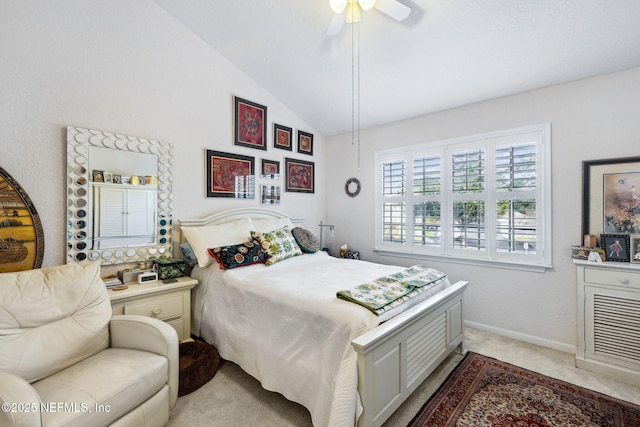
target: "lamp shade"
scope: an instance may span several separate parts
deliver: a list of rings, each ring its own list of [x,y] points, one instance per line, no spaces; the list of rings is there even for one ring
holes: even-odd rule
[[[331,0],[329,1],[331,9],[336,13],[342,13],[347,4],[348,0]]]

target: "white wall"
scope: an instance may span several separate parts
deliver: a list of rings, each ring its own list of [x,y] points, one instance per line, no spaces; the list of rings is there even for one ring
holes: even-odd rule
[[[323,213],[325,192],[322,177],[324,160],[323,137],[305,122],[151,0],[124,0],[102,1],[70,0],[48,1],[40,0],[4,1],[0,3],[0,163],[27,191],[42,218],[46,244],[44,266],[60,264],[65,261],[66,187],[66,145],[65,126],[71,125],[172,142],[175,146],[174,218],[196,218],[219,210],[259,204],[259,199],[244,201],[205,197],[205,148],[256,157],[256,172],[262,158],[282,161],[285,156],[314,161],[316,165],[316,194],[282,193],[282,202],[273,208],[304,219],[309,227],[318,223]],[[268,152],[233,145],[233,95],[268,106]],[[272,148],[272,121],[315,134],[313,157]],[[257,184],[275,182],[258,179]],[[275,183],[285,184],[283,177]]]
[[[331,243],[334,248],[346,242],[366,260],[410,266],[421,260],[379,256],[372,251],[374,243],[374,154],[376,150],[422,142],[434,141],[547,122],[552,122],[553,268],[542,274],[440,262],[429,263],[447,272],[453,280],[470,280],[470,286],[466,295],[466,320],[478,327],[572,352],[576,344],[576,270],[570,258],[570,246],[581,243],[581,164],[582,160],[636,156],[640,156],[640,68],[627,71],[467,106],[365,130],[361,134],[361,170],[357,171],[357,147],[350,144],[351,134],[328,138],[327,157],[334,173],[327,173],[327,221],[336,225],[336,236]],[[343,192],[344,182],[351,176],[359,177],[363,190],[358,197],[351,199]]]

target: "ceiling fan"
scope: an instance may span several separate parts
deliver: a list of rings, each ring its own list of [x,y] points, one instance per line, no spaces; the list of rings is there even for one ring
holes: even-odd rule
[[[397,21],[402,21],[408,17],[411,11],[409,7],[396,0],[329,0],[331,8],[335,13],[327,30],[327,35],[334,35],[340,32],[344,23],[358,22],[360,19],[360,9],[367,11],[374,7],[391,18]]]

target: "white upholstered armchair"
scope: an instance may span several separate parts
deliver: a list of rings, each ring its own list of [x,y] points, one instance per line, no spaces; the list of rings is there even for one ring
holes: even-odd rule
[[[0,409],[0,426],[160,426],[167,423],[169,411],[175,404],[178,390],[178,337],[174,329],[162,321],[148,317],[128,315],[113,316],[108,294],[99,274],[100,270],[98,263],[65,265],[21,272],[0,274]]]

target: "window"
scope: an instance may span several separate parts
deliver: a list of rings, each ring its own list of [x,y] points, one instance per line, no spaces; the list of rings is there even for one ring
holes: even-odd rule
[[[545,268],[551,266],[550,187],[550,123],[464,138],[376,152],[376,250],[380,252],[401,253],[411,255],[440,256],[476,262],[492,262]]]

